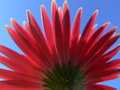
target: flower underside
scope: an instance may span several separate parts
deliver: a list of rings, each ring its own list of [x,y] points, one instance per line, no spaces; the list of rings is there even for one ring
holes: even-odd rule
[[[82,33],[80,31],[80,27],[82,15],[82,7],[77,12],[72,26],[71,24],[69,4],[65,1],[63,7],[58,8],[57,3],[53,0],[51,8],[52,8],[52,18],[50,19],[44,6],[41,7],[41,12],[44,30],[44,32],[40,27],[33,15],[31,11],[27,11],[27,20],[24,25],[20,25],[16,20],[12,19],[11,22],[13,27],[7,27],[8,32],[18,47],[22,50],[22,54],[18,53],[13,50],[2,45],[0,45],[0,55],[1,53],[4,55],[0,56],[0,63],[6,65],[11,70],[0,69],[0,78],[5,79],[2,81],[0,81],[0,90],[117,90],[114,88],[109,86],[97,84],[104,81],[111,80],[119,78],[120,72],[120,59],[111,60],[117,54],[120,49],[120,45],[110,50],[111,46],[120,38],[120,35],[115,33],[116,29],[115,27],[111,28],[107,33],[105,30],[109,26],[109,22],[105,23],[98,28],[95,27],[96,23],[96,18],[98,14],[97,10],[94,12],[88,21]]]
[[[44,86],[46,89],[47,90],[85,90],[84,87],[85,87],[84,84],[85,84],[84,81],[84,76],[82,72],[80,72],[79,68],[73,66],[69,64],[70,65],[65,65],[61,66],[57,65],[55,69],[50,72],[47,72],[46,74],[47,78],[45,78],[43,82],[44,82]]]

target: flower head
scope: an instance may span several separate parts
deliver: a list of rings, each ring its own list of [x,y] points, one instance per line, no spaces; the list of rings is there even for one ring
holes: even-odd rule
[[[96,31],[95,25],[96,17],[98,13],[97,9],[90,18],[84,29],[83,33],[80,32],[80,26],[82,14],[82,9],[80,8],[77,13],[74,20],[73,27],[71,27],[70,14],[69,6],[65,0],[63,9],[57,7],[57,6],[54,0],[52,3],[52,20],[49,19],[48,15],[44,6],[41,7],[42,21],[43,21],[44,31],[41,30],[35,19],[30,11],[26,14],[28,15],[28,19],[24,25],[22,26],[13,19],[11,20],[13,28],[7,26],[7,29],[12,38],[18,46],[23,52],[23,54],[18,53],[0,44],[0,51],[3,55],[0,58],[0,63],[2,63],[10,68],[10,70],[0,69],[0,78],[3,78],[4,80],[0,82],[0,86],[1,90],[29,90],[115,90],[115,88],[99,84],[97,84],[101,82],[118,78],[120,71],[120,59],[115,60],[111,60],[114,55],[120,50],[120,45],[110,51],[109,49],[116,41],[119,37],[119,35],[115,33],[117,28],[111,28],[107,33],[103,34],[104,30],[108,27],[109,23],[107,22],[100,26]]]

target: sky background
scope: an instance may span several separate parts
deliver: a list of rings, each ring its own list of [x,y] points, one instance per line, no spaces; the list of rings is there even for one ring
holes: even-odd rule
[[[42,26],[41,22],[40,9],[40,5],[44,4],[47,8],[47,9],[49,16],[51,16],[51,12],[50,5],[51,0],[0,0],[0,44],[6,45],[8,47],[12,49],[16,50],[16,51],[21,53],[20,49],[19,49],[11,39],[7,32],[6,33],[5,25],[11,25],[10,23],[10,19],[11,17],[15,19],[20,23],[22,24],[26,19],[26,10],[28,9],[32,10],[33,13],[35,17],[38,21],[41,26]],[[108,31],[110,27],[114,26],[117,26],[118,28],[118,33],[120,33],[120,0],[68,0],[70,8],[71,14],[71,21],[73,21],[73,19],[78,8],[81,7],[83,8],[83,15],[82,22],[82,26],[81,28],[83,29],[90,16],[91,16],[94,11],[94,10],[99,9],[99,14],[97,18],[97,22],[95,22],[99,25],[96,27],[98,27],[102,24],[107,21],[109,21],[111,22],[110,26],[106,31]],[[116,90],[120,90],[120,79],[118,79],[116,80],[103,83],[105,84],[116,87],[118,89]],[[62,6],[64,0],[57,0],[58,5],[61,6]],[[119,53],[113,58],[117,58],[120,57],[120,53]],[[7,68],[4,65],[0,64],[0,68]],[[118,44],[120,44],[120,40],[118,40],[113,47]]]

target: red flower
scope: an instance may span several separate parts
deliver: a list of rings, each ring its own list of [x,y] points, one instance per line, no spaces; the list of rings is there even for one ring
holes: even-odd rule
[[[41,10],[43,22],[44,29],[44,33],[40,28],[36,21],[31,12],[28,12],[28,20],[24,26],[19,25],[15,20],[11,20],[14,28],[7,27],[7,29],[12,38],[18,46],[23,52],[23,54],[20,54],[4,46],[0,45],[0,51],[3,55],[0,58],[0,62],[9,67],[11,70],[0,69],[0,77],[4,79],[3,81],[0,81],[0,90],[57,90],[117,90],[111,87],[99,84],[97,83],[118,78],[120,71],[120,59],[115,60],[111,60],[114,55],[120,50],[120,46],[119,46],[111,50],[108,49],[116,42],[120,35],[115,34],[116,28],[110,29],[107,33],[103,34],[104,30],[108,27],[108,23],[106,23],[101,26],[96,30],[95,25],[95,21],[98,13],[99,12],[95,11],[88,22],[82,34],[79,32],[80,28],[80,22],[82,14],[82,9],[79,9],[76,16],[74,21],[73,28],[71,28],[70,17],[70,12],[68,6],[66,2],[64,4],[63,11],[60,7],[59,9],[54,1],[52,4],[52,20],[51,22],[44,6],[42,6]]]

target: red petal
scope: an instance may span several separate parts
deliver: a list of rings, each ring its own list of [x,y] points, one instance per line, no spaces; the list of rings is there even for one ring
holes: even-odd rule
[[[6,80],[6,81],[0,81],[0,87],[2,87],[3,89],[4,90],[5,85],[7,89],[7,85],[8,87],[11,87],[11,90],[13,90],[15,88],[15,90],[21,90],[21,89],[26,90],[27,88],[39,88],[39,90],[41,90],[40,83],[33,83],[33,82],[24,81],[24,80]],[[7,90],[9,90],[8,88]],[[19,88],[19,89],[16,89]],[[13,87],[13,89],[12,88]],[[22,88],[20,89],[20,88]],[[44,90],[42,89],[42,90]],[[33,89],[34,90],[34,89]],[[35,89],[36,90],[36,89]]]
[[[88,41],[89,37],[90,39],[91,33],[94,31],[91,31],[94,26],[96,19],[97,13],[98,15],[98,10],[96,10],[93,14],[88,22],[82,35],[81,38],[82,41]]]
[[[62,60],[64,60],[64,48],[63,44],[64,46],[63,42],[64,44],[63,38],[62,25],[61,25],[59,16],[58,11],[56,11],[56,15],[55,18],[56,16],[55,21],[55,33],[56,47],[58,52],[60,56],[59,58]]]
[[[120,49],[120,46],[119,46],[115,48],[104,55],[100,58],[96,58],[98,59],[96,60],[89,65],[88,66],[89,71],[92,67],[94,69],[96,67],[102,66],[107,62],[114,56],[117,54]],[[99,61],[101,62],[98,62]]]
[[[99,39],[104,30],[108,27],[109,23],[109,22],[104,23],[97,31],[96,29],[96,31],[91,37],[83,51],[85,52],[80,54],[83,54],[83,58],[84,56],[87,52],[88,52],[90,48],[94,46],[94,45]]]
[[[94,62],[96,62],[96,60],[98,61],[98,59],[99,57],[102,57],[102,54],[104,54],[105,51],[107,51],[113,43],[115,43],[116,41],[119,38],[119,36],[114,36],[114,37],[112,37],[111,39],[105,42],[105,45],[101,49],[96,52],[96,54],[92,60],[91,64],[88,65],[87,68],[89,68],[89,66],[92,66],[94,64]],[[97,58],[97,59],[96,59]]]
[[[27,47],[31,47],[28,49],[33,49],[31,50],[37,54],[39,54],[40,51],[39,51],[38,47],[34,47],[38,45],[37,44],[32,36],[25,31],[15,20],[11,19],[11,21],[14,27],[16,32],[19,36],[23,42]],[[8,29],[10,28],[8,27],[7,27]]]
[[[21,63],[21,62],[26,64],[26,65],[30,67],[35,68],[33,63],[28,59],[24,56],[20,54],[19,54],[16,52],[6,47],[2,46],[0,46],[0,52],[6,56],[10,59],[11,59],[15,62],[13,63],[17,62],[15,63]]]
[[[52,5],[51,6],[53,6],[51,8],[52,9],[52,20],[53,20],[53,22],[55,21],[56,11],[57,11],[57,5],[55,0],[52,0]],[[54,24],[54,23],[53,23]],[[54,25],[53,25],[54,26]]]
[[[80,24],[82,13],[82,9],[79,9],[75,17],[75,19],[72,33],[71,34],[70,48],[70,52],[71,60],[73,58],[77,60],[76,58],[78,55],[78,51],[77,53],[78,49],[77,46],[78,48],[78,43],[80,35]]]
[[[93,85],[89,87],[88,86],[87,90],[116,90],[116,88],[113,88],[109,86],[101,85]]]
[[[31,12],[28,12],[28,16],[29,24],[31,29],[31,33],[37,42],[39,42],[38,45],[39,45],[39,49],[43,51],[41,52],[44,52],[44,56],[46,53],[50,58],[50,52],[47,44],[43,34],[39,26],[36,21]]]
[[[120,74],[120,70],[118,69],[114,70],[101,71],[98,73],[99,72],[95,72],[91,74],[90,73],[88,77],[92,80],[94,79],[98,79],[103,77],[107,77],[116,75],[116,76]],[[97,74],[96,75],[96,73],[97,73]]]
[[[0,89],[3,90],[44,90],[40,88],[22,88],[15,86],[4,84],[0,84]]]
[[[36,78],[37,74],[35,77],[33,76],[28,75],[20,73],[14,71],[10,71],[2,69],[0,69],[0,78],[7,80],[22,80],[30,82],[36,82],[40,81],[40,77],[38,78],[37,76]]]
[[[87,45],[88,41],[93,33],[95,28],[94,26],[96,19],[96,17],[98,13],[98,11],[96,10],[91,17],[86,26],[83,33],[80,38],[79,43],[78,41],[77,53],[77,57],[80,56],[78,57],[83,58],[82,54],[84,51],[85,46]],[[80,63],[79,61],[78,64]],[[79,54],[79,55],[78,56],[78,54]]]
[[[79,21],[81,21],[82,13],[82,9],[80,8],[77,13],[75,17],[75,19],[73,27],[72,37],[72,41],[71,41],[74,46],[74,43],[77,43],[78,39],[80,35],[80,26],[81,22]]]
[[[114,33],[116,29],[117,28],[112,28],[109,32],[99,39],[93,47],[91,47],[91,49],[87,55],[91,55],[90,56],[95,54],[92,53],[94,53],[102,47],[107,40],[109,40]]]
[[[54,37],[53,28],[48,16],[48,15],[44,6],[41,8],[42,14],[42,16],[44,28],[46,36],[47,39],[51,47],[51,50],[54,46],[55,42]]]
[[[1,55],[0,59],[0,63],[5,64],[3,65],[9,66],[7,67],[15,71],[23,73],[32,74],[30,73],[34,71],[34,74],[36,70],[33,69],[31,65],[31,68],[27,63],[23,62],[22,63],[22,59],[20,63],[20,60],[16,60],[18,59],[15,60],[6,58],[7,57],[2,57]]]
[[[85,62],[84,60],[85,66],[82,68],[86,69],[84,67],[85,67],[90,63],[93,61],[96,56],[96,52],[102,48],[107,41],[111,38],[115,31],[115,28],[112,28],[114,29],[110,29],[112,30],[110,31],[102,37],[101,36],[100,41],[99,39],[96,43],[90,50],[85,57],[85,61],[86,60]]]
[[[70,15],[69,8],[67,4],[68,3],[64,3],[64,10],[63,21],[62,22],[63,26],[64,40],[64,48],[65,62],[67,62],[68,61],[69,55],[70,41],[70,27],[71,29],[70,24]]]
[[[117,41],[120,36],[118,35],[111,37],[108,41],[107,40],[101,49],[100,49],[96,52],[97,56],[101,56],[100,55],[105,53],[113,44]]]
[[[99,83],[106,81],[116,79],[120,77],[117,75],[110,75],[112,76],[99,77],[99,79],[97,78],[89,80],[89,78],[87,82],[90,83],[97,83],[101,82]]]

